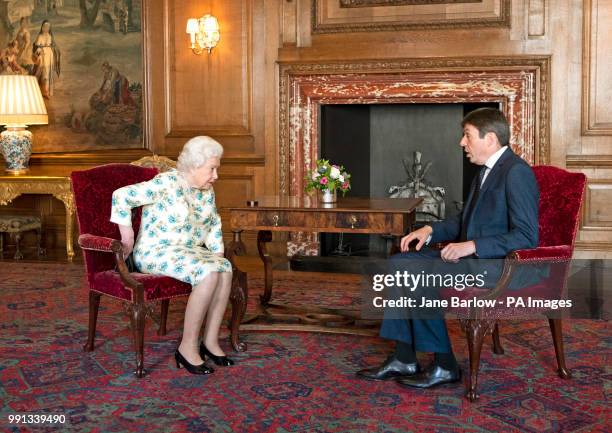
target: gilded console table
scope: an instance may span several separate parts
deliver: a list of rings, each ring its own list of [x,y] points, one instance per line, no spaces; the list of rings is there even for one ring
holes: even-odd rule
[[[15,175],[4,173],[0,174],[0,205],[6,205],[19,196],[23,194],[50,194],[59,200],[64,204],[66,212],[66,219],[65,223],[66,231],[66,248],[68,260],[72,260],[74,256],[73,243],[73,219],[75,211],[74,199],[72,194],[70,177],[69,173],[57,170],[35,166],[32,166],[25,175]]]
[[[271,304],[273,279],[271,258],[266,249],[266,244],[272,240],[272,232],[313,232],[378,234],[387,235],[394,240],[392,248],[397,250],[399,239],[413,228],[415,217],[415,211],[422,198],[396,199],[378,199],[356,198],[339,199],[338,203],[332,205],[320,203],[308,197],[265,197],[252,202],[255,206],[229,207],[231,230],[233,234],[233,240],[228,246],[226,254],[237,255],[245,253],[245,247],[241,239],[241,234],[243,230],[258,231],[257,242],[259,255],[263,262],[265,275],[264,293],[260,298],[260,308],[256,315],[244,319],[242,329],[262,329],[271,328],[281,330],[300,329],[327,332],[338,332],[361,333],[353,328],[346,328],[337,324],[354,323],[356,318],[344,311],[315,307],[307,308],[303,307],[295,308],[282,305]],[[277,323],[255,324],[258,318],[265,318],[267,322],[275,319],[274,309],[284,310],[275,317],[302,322],[308,325],[285,324]],[[350,321],[344,321],[340,317],[338,322],[334,323],[339,316],[349,317]],[[318,317],[321,323],[316,324]]]

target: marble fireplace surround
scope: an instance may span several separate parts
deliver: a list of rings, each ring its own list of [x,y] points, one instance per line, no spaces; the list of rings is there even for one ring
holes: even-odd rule
[[[405,60],[331,63],[280,63],[279,174],[281,195],[302,195],[304,173],[313,167],[318,155],[320,105],[328,104],[453,103],[476,102],[500,102],[510,122],[512,149],[531,164],[546,164],[549,160],[549,108],[550,58],[546,56],[531,56],[527,57],[481,58],[409,59]]]
[[[281,195],[302,196],[305,172],[312,169],[318,156],[320,106],[326,104],[382,104],[499,102],[510,123],[512,149],[531,164],[545,164],[549,162],[550,112],[550,56],[512,56],[508,57],[406,59],[387,61],[280,63],[279,124],[279,187]],[[314,254],[318,242],[313,234],[295,234],[289,244],[289,255],[295,253]]]

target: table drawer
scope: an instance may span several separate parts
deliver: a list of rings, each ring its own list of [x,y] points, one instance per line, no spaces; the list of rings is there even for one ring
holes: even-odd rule
[[[262,209],[231,210],[231,229],[254,230],[325,232],[343,232],[393,234],[397,236],[404,234],[409,225],[408,216],[399,212],[394,214],[378,212],[374,213],[360,212],[314,211],[301,211]]]
[[[339,228],[354,229],[366,229],[370,227],[370,222],[367,214],[361,213],[346,213],[336,213],[335,223],[335,227]]]
[[[259,226],[267,226],[271,227],[288,226],[288,216],[286,212],[280,211],[261,211],[257,213],[256,224]]]

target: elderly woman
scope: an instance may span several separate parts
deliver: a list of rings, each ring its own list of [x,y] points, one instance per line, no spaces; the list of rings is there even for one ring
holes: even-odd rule
[[[111,220],[119,225],[125,257],[133,251],[134,262],[141,272],[166,275],[190,284],[193,288],[186,307],[182,340],[175,353],[177,368],[184,366],[191,374],[208,374],[215,371],[204,363],[207,356],[217,365],[226,366],[233,365],[233,361],[227,357],[219,345],[218,334],[230,293],[232,270],[230,263],[223,256],[224,249],[220,218],[215,205],[215,197],[212,185],[218,178],[217,172],[223,151],[222,146],[210,137],[201,136],[193,138],[186,143],[178,158],[177,169],[162,173],[149,181],[121,188],[113,192]],[[141,227],[134,245],[134,234],[131,224],[131,208],[143,206]],[[203,335],[203,342],[199,344],[199,334],[205,316],[206,320]]]

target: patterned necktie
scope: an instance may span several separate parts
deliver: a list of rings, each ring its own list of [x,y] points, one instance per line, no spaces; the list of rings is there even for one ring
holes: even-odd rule
[[[485,173],[487,168],[486,166],[482,166],[480,170],[477,177],[477,182],[471,199],[465,211],[465,219],[464,217],[461,229],[460,241],[467,241],[467,232],[468,226],[472,216],[473,211],[478,200],[482,182]]]

